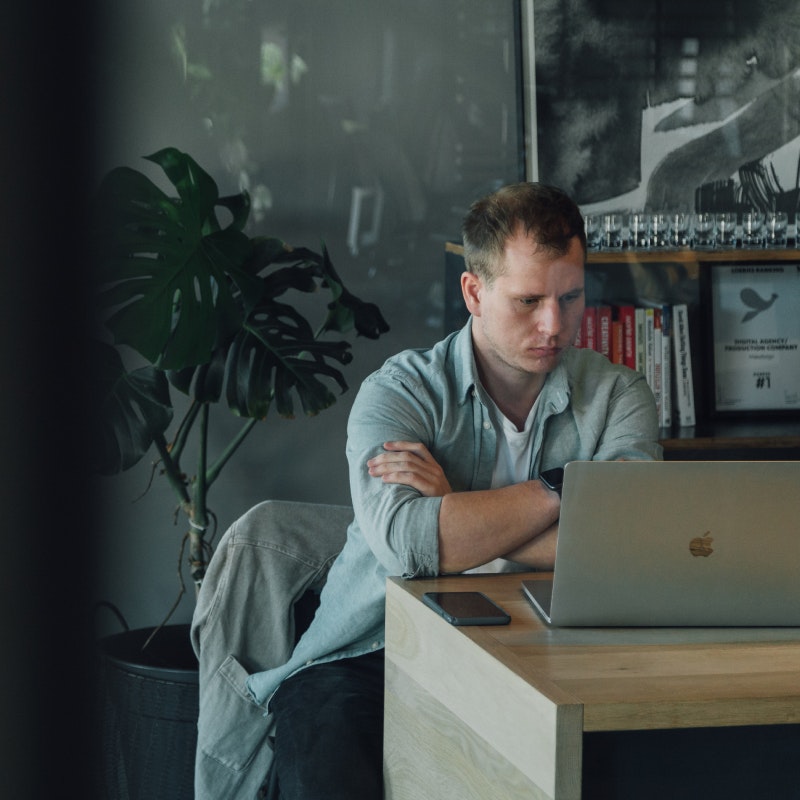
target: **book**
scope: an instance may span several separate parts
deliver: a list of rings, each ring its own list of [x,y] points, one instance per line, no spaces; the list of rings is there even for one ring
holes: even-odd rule
[[[661,393],[660,426],[668,428],[672,426],[673,409],[672,394],[672,327],[672,307],[666,304],[661,310]]]
[[[634,369],[645,375],[645,309],[638,306],[635,310],[634,342],[635,346],[635,354]]]
[[[595,349],[606,357],[611,361],[612,329],[612,308],[608,305],[599,305],[596,310],[596,316],[597,322],[596,329],[597,331]]]
[[[583,346],[589,349],[596,349],[597,341],[597,309],[593,306],[587,306],[584,313],[582,332]]]
[[[688,309],[686,304],[675,304],[672,309],[672,338],[674,354],[675,414],[678,425],[682,427],[696,425],[696,416],[692,370],[691,347],[689,331]]]
[[[661,308],[652,308],[653,318],[652,350],[650,350],[652,361],[652,366],[649,371],[652,380],[651,387],[655,398],[658,417],[660,423],[662,412],[663,374],[662,355],[662,312]]]
[[[655,309],[651,307],[643,308],[643,368],[642,370],[648,384],[655,395]]]
[[[624,365],[624,348],[622,322],[617,319],[613,319],[611,325],[611,362],[617,364]]]
[[[636,341],[635,318],[636,308],[632,305],[621,305],[617,307],[617,318],[621,328],[622,348],[622,363],[632,369],[636,369]]]

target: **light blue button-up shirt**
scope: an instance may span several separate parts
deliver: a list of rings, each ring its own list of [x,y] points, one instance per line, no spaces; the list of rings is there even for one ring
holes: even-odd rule
[[[309,664],[365,654],[384,646],[385,585],[388,576],[432,576],[438,574],[438,519],[441,497],[425,497],[409,486],[385,483],[368,475],[367,460],[382,452],[385,441],[411,441],[423,443],[442,467],[454,492],[490,489],[496,456],[497,436],[489,409],[481,399],[469,323],[428,350],[407,350],[391,358],[363,382],[349,417],[347,450],[354,515],[345,546],[330,570],[315,618],[286,665],[250,676],[248,686],[257,702],[264,704],[285,678]],[[643,376],[588,349],[569,349],[548,376],[536,406],[530,477],[573,460],[661,459],[654,397]]]

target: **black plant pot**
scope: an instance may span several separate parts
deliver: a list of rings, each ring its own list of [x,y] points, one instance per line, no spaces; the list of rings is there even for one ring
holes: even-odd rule
[[[162,628],[143,652],[142,647],[153,628],[131,630],[103,638],[99,643],[99,727],[101,752],[99,782],[100,797],[109,800],[192,800],[195,749],[197,741],[198,693],[198,665],[189,640],[189,625],[173,625]]]

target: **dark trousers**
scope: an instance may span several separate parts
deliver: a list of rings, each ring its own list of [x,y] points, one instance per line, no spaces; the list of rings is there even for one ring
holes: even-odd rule
[[[309,667],[283,682],[272,699],[270,706],[276,722],[274,752],[270,778],[271,796],[289,800],[382,800],[384,660],[382,650],[367,655]]]

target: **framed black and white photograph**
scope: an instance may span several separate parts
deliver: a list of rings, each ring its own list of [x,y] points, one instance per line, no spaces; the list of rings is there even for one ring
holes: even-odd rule
[[[796,0],[751,0],[745,3],[722,0],[629,3],[618,0],[523,0],[522,19],[529,179],[559,185],[577,200],[585,214],[627,210],[709,212],[776,209],[795,215],[800,187],[800,50],[796,45],[800,6]]]
[[[713,410],[718,416],[754,412],[800,412],[800,264],[790,263],[752,264],[741,263],[732,265],[715,265],[710,271],[710,301],[711,305],[713,402]]]

